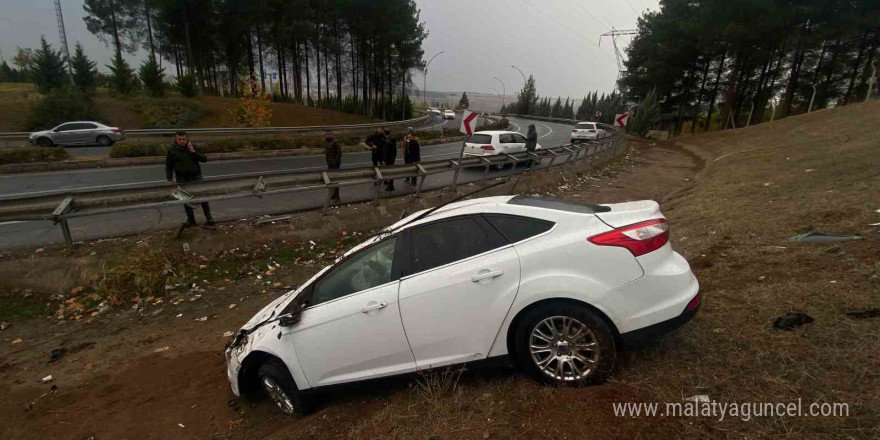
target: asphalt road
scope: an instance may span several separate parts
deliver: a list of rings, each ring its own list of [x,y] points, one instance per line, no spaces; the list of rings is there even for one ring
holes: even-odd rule
[[[64,189],[164,181],[164,165],[149,165],[148,166],[79,170],[45,173],[0,175],[0,196]],[[70,228],[75,241],[133,234],[151,229],[172,228],[186,220],[181,207],[159,209],[131,211],[70,220]],[[211,207],[217,221],[229,221],[264,214],[279,214],[312,209],[322,206],[327,193],[320,191],[213,202]],[[256,159],[210,162],[203,164],[203,173],[207,177],[276,170],[324,169],[325,165],[323,156],[301,156],[301,157]],[[12,222],[0,223],[0,248],[5,250],[63,243],[63,238],[59,227],[47,221],[34,222]],[[562,145],[569,140],[570,126],[563,124],[522,120],[510,117],[514,131],[526,132],[528,124],[535,124],[541,146],[548,147]],[[422,160],[448,159],[457,157],[460,151],[461,142],[422,147]],[[375,185],[364,185],[342,189],[341,196],[343,204],[371,200],[375,194]],[[343,168],[371,164],[368,152],[344,154]],[[450,184],[453,172],[431,175],[426,179],[424,189],[438,188]],[[483,174],[483,169],[462,170],[459,182],[464,183],[479,180]],[[415,189],[400,179],[396,182],[394,196],[411,192]],[[499,176],[518,171],[513,169],[489,172]],[[436,121],[438,125],[461,124],[458,119],[452,121]],[[197,208],[196,217],[201,221],[201,212]]]

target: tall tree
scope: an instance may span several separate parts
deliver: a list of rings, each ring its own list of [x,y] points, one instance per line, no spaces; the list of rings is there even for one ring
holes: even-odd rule
[[[132,53],[137,49],[138,33],[138,23],[141,9],[138,3],[142,0],[84,0],[83,7],[86,15],[83,19],[89,32],[96,35],[102,41],[106,43],[112,43],[117,56],[121,56],[122,52]]]
[[[41,47],[35,52],[32,73],[34,82],[39,92],[46,95],[50,90],[61,88],[66,82],[66,64],[61,51],[56,52],[47,42],[44,36],[41,36]]]
[[[161,97],[165,95],[165,91],[166,85],[164,81],[164,68],[160,68],[158,63],[155,57],[151,56],[146,60],[145,60],[139,69],[138,75],[148,94],[152,97]]]
[[[96,67],[96,63],[88,59],[84,52],[83,46],[78,41],[75,46],[74,54],[70,61],[73,72],[73,85],[81,91],[88,93],[93,92],[96,86],[98,73]]]
[[[134,72],[126,61],[122,57],[120,53],[118,53],[114,56],[112,64],[107,66],[111,71],[111,80],[113,88],[116,92],[127,95],[133,92],[137,84]]]

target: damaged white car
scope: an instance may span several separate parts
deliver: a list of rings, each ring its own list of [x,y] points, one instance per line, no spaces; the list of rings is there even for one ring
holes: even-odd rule
[[[603,382],[614,366],[617,347],[671,330],[695,316],[700,304],[698,283],[685,259],[670,248],[668,224],[654,201],[594,205],[523,196],[504,196],[467,200],[410,215],[362,243],[294,291],[281,296],[255,315],[240,331],[226,352],[228,377],[236,395],[266,392],[287,414],[304,414],[310,410],[310,394],[329,386],[453,365],[499,359],[520,367],[540,381],[554,384]]]

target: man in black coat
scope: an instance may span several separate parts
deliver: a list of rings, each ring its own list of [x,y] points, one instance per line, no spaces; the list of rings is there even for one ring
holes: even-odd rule
[[[200,162],[207,162],[207,157],[197,150],[184,131],[178,131],[172,144],[166,155],[166,178],[168,182],[175,182],[179,184],[203,181]],[[187,218],[181,229],[197,225],[192,207],[185,203],[184,207]],[[211,228],[217,226],[211,215],[209,203],[204,201],[201,205],[206,221],[205,226]]]
[[[342,151],[338,141],[333,136],[332,132],[328,130],[325,134],[325,140],[324,151],[328,170],[341,169]],[[331,202],[340,203],[339,190],[337,186],[333,191]]]
[[[383,151],[385,143],[385,133],[384,128],[380,126],[377,130],[377,132],[367,137],[365,143],[371,152],[371,157],[374,167],[381,165],[383,160]]]
[[[407,131],[404,141],[404,160],[406,164],[416,163],[420,163],[420,147],[419,138],[415,135],[414,131],[410,126]],[[417,182],[417,177],[408,177],[407,180],[413,187]]]
[[[390,131],[385,131],[385,142],[383,150],[383,164],[387,166],[394,165],[397,155],[397,148],[396,139],[391,135]],[[394,180],[392,179],[386,181],[386,191],[394,191]]]
[[[525,145],[528,153],[532,153],[536,150],[538,137],[534,124],[530,124],[528,128],[527,137],[527,141]],[[534,161],[531,157],[527,163],[527,168],[525,169],[530,169],[534,163]]]

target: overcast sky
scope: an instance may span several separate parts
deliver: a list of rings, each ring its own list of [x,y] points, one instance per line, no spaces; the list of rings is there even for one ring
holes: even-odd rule
[[[634,28],[639,14],[648,9],[658,9],[658,0],[416,0],[429,35],[424,44],[426,61],[438,52],[445,51],[430,64],[427,89],[452,92],[467,91],[494,93],[493,88],[501,90],[502,86],[492,76],[499,77],[511,96],[523,86],[522,76],[510,66],[515,65],[527,75],[535,75],[539,95],[580,97],[589,91],[611,92],[617,72],[612,42],[605,37],[599,44],[599,35],[610,30],[612,26],[618,29]],[[60,44],[55,17],[53,0],[0,0],[0,50],[7,61],[11,60],[18,47],[38,47],[41,33],[56,49]],[[72,50],[77,40],[84,45],[87,55],[98,62],[100,70],[105,71],[113,50],[88,32],[83,21],[83,0],[61,0],[68,41]],[[144,56],[143,52],[125,56],[133,66],[139,65]],[[414,80],[418,89],[422,88],[423,76],[416,73]],[[621,37],[617,41],[624,47],[630,37]]]

